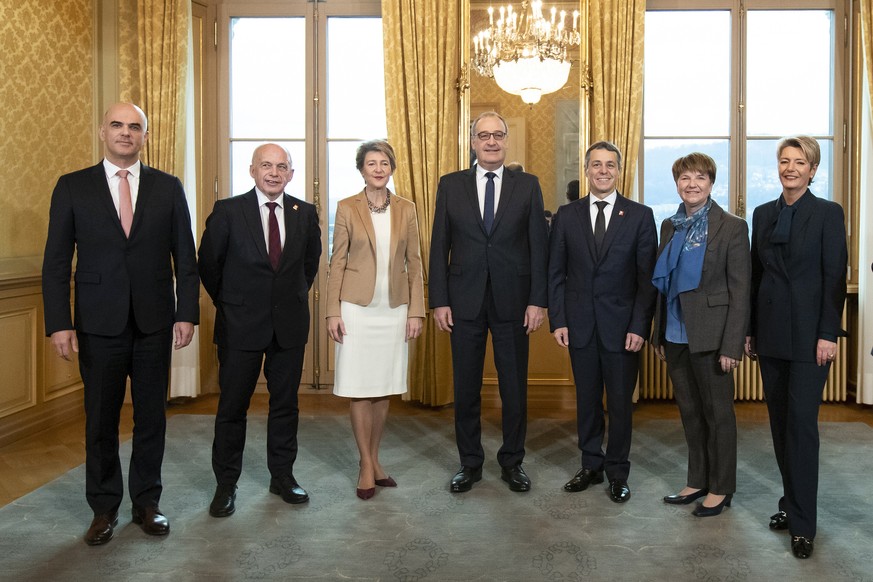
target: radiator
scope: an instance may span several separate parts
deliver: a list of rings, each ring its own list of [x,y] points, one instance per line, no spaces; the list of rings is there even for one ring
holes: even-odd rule
[[[667,400],[673,398],[673,388],[667,372],[666,363],[657,358],[651,346],[647,342],[642,359],[640,369],[639,398],[653,400]],[[757,362],[744,357],[734,374],[735,386],[735,401],[764,401],[763,387]],[[847,358],[846,354],[847,344],[846,338],[839,338],[837,356],[831,366],[828,379],[823,392],[823,402],[845,402],[847,398]]]

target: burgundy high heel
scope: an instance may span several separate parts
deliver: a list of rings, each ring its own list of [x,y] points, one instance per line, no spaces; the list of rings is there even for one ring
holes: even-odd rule
[[[356,493],[357,497],[363,500],[369,500],[374,496],[376,491],[375,487],[367,489],[356,488]]]
[[[375,485],[382,487],[397,487],[397,482],[391,477],[389,476],[383,479],[375,479]]]

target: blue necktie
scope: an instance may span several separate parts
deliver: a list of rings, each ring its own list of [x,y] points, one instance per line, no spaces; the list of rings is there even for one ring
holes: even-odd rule
[[[495,208],[495,188],[494,179],[497,175],[493,172],[487,172],[485,175],[488,179],[485,190],[485,194],[483,220],[486,233],[490,235],[494,220]]]

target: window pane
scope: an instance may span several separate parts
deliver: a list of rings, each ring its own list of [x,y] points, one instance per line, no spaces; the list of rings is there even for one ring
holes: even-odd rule
[[[238,141],[232,143],[231,158],[231,195],[243,194],[251,190],[254,186],[254,181],[250,174],[250,169],[252,154],[255,149],[264,142]],[[274,142],[288,149],[291,155],[294,172],[292,179],[286,187],[285,192],[302,200],[306,200],[306,185],[305,142],[300,141],[292,142]]]
[[[831,135],[833,80],[833,12],[826,10],[784,10],[780,11],[748,11],[747,82],[747,130],[749,135],[778,136],[802,134]]]
[[[231,18],[231,104],[231,138],[301,139],[305,137],[305,76],[306,66],[305,19],[301,17],[285,18]]]
[[[355,154],[361,142],[334,141],[328,143],[328,181],[329,185],[328,204],[328,256],[332,253],[333,235],[337,203],[341,200],[359,193],[364,187],[364,181],[356,166]],[[386,186],[394,193],[393,176]]]
[[[645,32],[645,102],[644,133],[647,137],[660,136],[728,136],[730,129],[730,72],[731,20],[729,11],[651,11],[646,13]]]
[[[749,140],[747,144],[747,158],[746,173],[747,189],[746,218],[751,223],[754,209],[761,204],[775,200],[782,192],[782,187],[779,180],[776,147],[779,140]],[[810,188],[817,197],[833,199],[831,180],[833,141],[818,139],[822,159]]]
[[[363,18],[331,17],[328,21],[327,55],[328,67],[328,139],[342,138],[363,139],[383,138],[387,136],[384,85],[382,26],[381,18]]]
[[[645,166],[644,171],[645,203],[653,209],[658,229],[663,220],[675,214],[681,201],[672,174],[672,165],[679,158],[693,152],[705,153],[715,160],[717,169],[716,179],[712,192],[712,198],[725,209],[729,211],[729,140],[679,140],[645,139]]]

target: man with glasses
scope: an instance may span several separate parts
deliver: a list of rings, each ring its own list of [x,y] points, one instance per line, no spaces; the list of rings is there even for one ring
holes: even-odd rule
[[[442,176],[437,194],[430,255],[429,300],[438,329],[451,333],[456,441],[462,466],[450,481],[451,492],[467,492],[481,477],[485,454],[481,442],[481,388],[487,337],[491,332],[502,407],[503,444],[497,454],[502,477],[512,491],[529,491],[531,483],[522,466],[526,428],[529,335],[543,324],[547,302],[548,233],[540,184],[535,176],[504,167],[508,137],[506,121],[494,111],[480,114],[472,125],[471,144],[478,160],[473,168]]]

